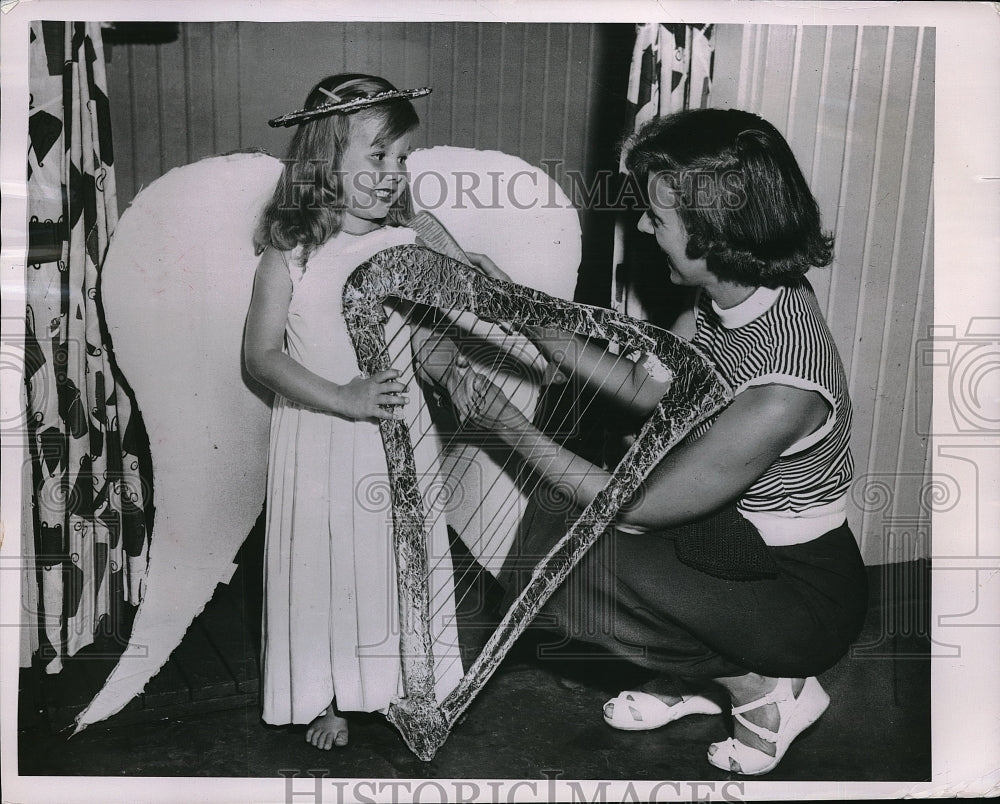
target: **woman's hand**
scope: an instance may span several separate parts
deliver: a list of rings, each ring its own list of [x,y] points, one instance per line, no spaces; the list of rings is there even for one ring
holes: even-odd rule
[[[467,255],[477,269],[486,276],[508,282],[514,281],[503,271],[487,256],[482,254],[467,252]]]
[[[512,404],[497,385],[484,376],[470,369],[466,371],[452,393],[452,402],[462,422],[497,432],[512,431],[524,428],[530,424],[517,407]]]
[[[347,417],[357,419],[392,419],[397,418],[396,408],[407,403],[408,397],[401,395],[406,389],[405,384],[395,381],[401,372],[394,369],[387,369],[366,378],[358,376],[345,385],[340,386],[339,398],[336,409]]]

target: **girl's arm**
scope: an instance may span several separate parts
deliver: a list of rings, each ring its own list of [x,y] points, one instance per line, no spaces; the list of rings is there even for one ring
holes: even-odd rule
[[[596,345],[582,335],[537,327],[525,326],[520,328],[546,358],[557,363],[561,371],[564,368],[589,385],[618,402],[628,413],[644,419],[651,413],[668,388],[668,384],[650,376],[640,361],[633,361]],[[485,255],[469,252],[469,257],[486,276],[510,282],[510,278]]]
[[[375,418],[393,418],[394,414],[379,406],[404,404],[407,400],[399,395],[406,386],[393,380],[399,375],[395,370],[384,371],[367,378],[358,377],[343,385],[332,382],[308,370],[283,351],[285,329],[292,292],[292,286],[285,254],[269,247],[260,259],[255,277],[252,298],[246,322],[244,338],[244,359],[248,373],[258,381],[289,400],[307,407],[356,419]]]
[[[748,389],[720,414],[704,437],[674,449],[657,465],[632,499],[620,510],[619,521],[652,529],[667,527],[695,520],[737,498],[759,478],[787,448],[822,425],[830,409],[818,393],[781,385],[768,385]],[[499,389],[477,374],[456,393],[459,410],[481,426],[488,427],[546,478],[573,493],[577,505],[588,505],[609,480],[611,474],[556,444],[531,425],[513,406],[508,404]]]

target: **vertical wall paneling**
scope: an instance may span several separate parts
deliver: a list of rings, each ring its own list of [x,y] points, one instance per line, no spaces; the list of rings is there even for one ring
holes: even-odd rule
[[[212,106],[216,121],[214,153],[224,153],[241,148],[243,130],[241,116],[242,100],[241,93],[239,48],[240,24],[235,22],[224,22],[212,24],[212,66],[215,83],[215,91]],[[283,95],[283,100],[287,100],[287,95]],[[262,75],[258,68],[257,75]]]
[[[876,337],[877,320],[869,313],[880,308],[884,316],[888,311],[888,272],[892,266],[884,263],[873,264],[874,258],[883,256],[877,231],[880,224],[880,199],[891,203],[890,189],[883,186],[882,158],[887,144],[894,151],[896,143],[886,142],[889,69],[892,59],[894,31],[886,29],[886,38],[873,43],[871,35],[863,38],[864,51],[870,55],[869,66],[874,70],[876,58],[879,71],[871,75],[872,100],[876,108],[870,146],[863,151],[862,170],[872,172],[868,182],[860,175],[856,175],[848,202],[855,205],[866,204],[859,278],[853,316],[852,358],[848,373],[854,406],[852,446],[858,468],[856,483],[865,483],[866,475],[880,487],[891,488],[895,480],[873,471],[869,462],[875,422],[881,404],[888,400],[879,398],[878,380],[881,339]],[[878,544],[880,534],[872,529],[872,521],[881,519],[884,512],[867,507],[862,510],[861,531],[863,548],[884,552],[885,544]],[[850,318],[852,297],[839,300],[839,323],[842,328]],[[869,29],[866,33],[880,33],[881,29]]]
[[[213,72],[210,60],[206,63],[205,54],[211,55],[211,28],[205,24],[194,24],[182,27],[184,86],[186,104],[184,112],[188,131],[188,161],[194,161],[210,155],[214,152],[216,122],[212,111],[215,106]]]
[[[161,144],[161,121],[159,109],[159,83],[157,65],[157,46],[137,46],[130,49],[128,80],[130,87],[134,132],[132,143],[134,185],[136,192],[161,174],[165,168]]]
[[[409,54],[405,46],[406,40],[406,23],[387,23],[381,26],[379,39],[381,44],[381,60],[379,74],[398,87],[406,87],[411,86],[407,81],[407,71]]]
[[[801,58],[803,46],[802,38],[804,27],[800,25],[794,29],[791,44],[792,67],[790,75],[790,86],[786,117],[784,123],[784,130],[793,137],[793,123],[796,111],[796,105],[800,89],[799,84],[800,78]]]
[[[590,117],[592,70],[580,71],[580,65],[592,63],[594,40],[592,26],[568,25],[567,55],[565,73],[564,104],[561,125],[560,139],[563,144],[562,163],[560,167],[561,175],[570,168],[570,144],[581,139],[581,133]],[[591,154],[581,152],[577,170],[590,175]],[[610,165],[617,156],[612,152],[606,152],[600,155]],[[563,186],[570,192],[573,180],[563,178]]]
[[[519,58],[524,51],[524,25],[512,23],[501,25],[502,59],[499,65],[499,110],[496,139],[498,149],[508,153],[522,154],[523,131],[523,122],[520,113],[526,79],[526,71]]]
[[[560,144],[568,143],[570,135],[570,124],[571,110],[579,107],[574,92],[574,84],[572,66],[576,58],[574,51],[575,44],[574,39],[574,30],[578,30],[574,25],[565,26],[566,36],[564,56],[563,94],[559,137]]]
[[[930,477],[933,470],[933,441],[930,437],[932,422],[930,392],[930,381],[926,375],[928,368],[918,356],[912,363],[914,378],[910,392],[907,396],[912,414],[911,428],[902,440],[911,446],[912,462],[904,463],[907,470],[914,465],[922,442],[924,477]],[[914,339],[915,350],[919,356],[921,341],[926,338],[933,323],[933,292],[934,222],[933,183],[929,192],[918,296],[919,300]],[[928,521],[932,511],[928,508],[921,513]],[[914,431],[920,435],[920,439],[914,439],[909,435]],[[933,100],[933,81],[931,81],[931,95]],[[901,452],[901,462],[904,456]],[[956,489],[955,494],[961,493]]]
[[[933,221],[932,191],[924,210],[926,224],[917,257],[920,266],[910,340],[911,347],[906,364],[907,372],[902,408],[895,434],[899,445],[896,463],[893,500],[904,501],[896,508],[915,513],[910,517],[916,525],[911,531],[917,535],[929,532],[932,507],[936,500],[954,501],[957,488],[950,488],[931,475],[930,408],[925,404],[918,404],[917,396],[926,380],[927,367],[922,364],[918,347],[921,339],[927,337],[928,328],[932,322],[932,305],[929,298],[932,286],[931,266]],[[888,553],[894,547],[895,552],[886,556],[886,560],[905,560],[929,554],[929,546],[920,542],[919,537],[911,544],[884,545],[883,550]],[[940,496],[934,492],[935,487],[944,491]]]
[[[725,97],[734,101],[731,105],[739,106],[742,95],[739,88],[741,83],[745,80],[749,67],[749,50],[744,46],[743,41],[747,35],[749,26],[717,25],[715,29],[715,47],[712,84],[712,97]]]
[[[895,257],[902,273],[909,265],[920,265],[909,340],[909,353],[898,350],[895,360],[904,360],[908,369],[901,415],[895,435],[900,446],[897,460],[894,499],[905,500],[905,510],[918,510],[916,534],[928,533],[933,504],[953,502],[959,490],[931,476],[931,455],[929,390],[920,345],[932,323],[933,271],[933,195],[932,178],[927,170],[917,170],[918,166],[931,164],[933,160],[933,128],[914,125],[908,142],[909,152],[906,162],[905,203],[900,220],[901,237],[897,239]],[[914,121],[933,117],[933,41],[934,31],[921,29],[916,51],[911,111]],[[925,544],[902,545],[905,551],[899,558],[904,559],[930,552]],[[917,466],[924,466],[922,475],[914,471]],[[931,493],[933,488],[941,489],[944,494]],[[918,236],[923,226],[923,237]]]
[[[505,78],[506,78],[505,66],[507,59],[507,36],[508,28],[507,24],[501,24],[497,32],[497,86],[495,98],[497,109],[496,130],[494,134],[495,141],[500,144],[502,133],[506,128],[503,123],[508,111],[504,101],[508,94]]]
[[[765,26],[762,39],[766,44],[765,59],[761,70],[758,108],[761,115],[775,124],[781,131],[787,131],[787,120],[792,97],[792,86],[791,82],[796,52],[796,28],[792,26]]]
[[[426,75],[427,70],[425,41],[422,35],[422,27],[414,23],[403,23],[401,33],[401,41],[402,73],[395,77],[401,87],[409,87],[427,86]]]
[[[584,98],[583,102],[582,113],[576,112],[575,119],[579,122],[590,120],[594,107],[594,94],[596,90],[595,70],[589,69],[584,72],[583,85]],[[596,38],[594,26],[588,26],[587,37],[586,55],[582,60],[584,64],[591,65],[598,64],[595,56],[596,50]],[[586,153],[587,162],[584,167],[589,167],[591,155]],[[590,175],[589,169],[586,175]]]
[[[563,163],[566,138],[565,116],[568,102],[569,48],[569,24],[553,24],[547,26],[545,83],[546,91],[543,102],[544,120],[541,158],[538,163],[553,165]]]
[[[458,111],[467,103],[467,95],[460,70],[460,31],[457,24],[450,27],[450,41],[448,49],[449,58],[447,74],[450,78],[449,91],[450,103],[446,142],[460,146],[467,146],[469,142],[463,142],[457,126]]]
[[[916,171],[911,159],[915,132],[915,102],[919,73],[919,29],[901,28],[891,32],[891,59],[887,71],[886,96],[900,99],[886,109],[884,132],[885,141],[897,147],[887,149],[880,161],[880,184],[885,190],[878,205],[879,214],[874,232],[871,263],[884,266],[888,262],[887,300],[882,307],[881,333],[873,326],[873,335],[881,335],[881,349],[868,370],[877,374],[878,402],[874,408],[867,466],[894,468],[899,462],[902,439],[900,433],[906,399],[905,375],[911,364],[909,357],[913,352],[912,334],[918,294],[913,291],[914,278],[919,289],[918,261],[907,258],[904,269],[903,257],[909,236],[920,240],[922,222],[911,228],[903,228],[910,196],[909,179]],[[905,505],[919,511],[920,489],[919,476],[898,470],[893,483],[895,505],[901,508]],[[874,310],[863,318],[875,324],[879,317]]]
[[[538,110],[539,127],[538,146],[538,154],[533,161],[539,165],[545,158],[548,142],[546,126],[549,115],[549,104],[551,100],[552,76],[549,72],[550,63],[552,56],[552,25],[548,24],[543,27],[545,35],[541,50],[541,58],[542,70],[537,75],[542,87],[542,101]]]
[[[736,105],[740,108],[752,108],[751,88],[754,84],[757,73],[756,64],[756,46],[758,31],[758,26],[746,25],[744,26],[734,26],[734,29],[741,32],[741,55],[739,69],[739,79]],[[720,26],[719,31],[730,26]],[[719,49],[717,45],[717,57],[719,54]]]
[[[466,147],[476,147],[476,118],[479,110],[477,92],[478,56],[478,25],[474,23],[458,23],[453,26],[452,63],[452,111],[450,136],[446,143]]]
[[[521,53],[522,82],[521,86],[520,135],[519,155],[532,164],[539,164],[542,157],[544,129],[544,100],[546,96],[548,76],[546,75],[548,30],[548,24],[524,24],[522,27],[524,36]]]
[[[793,71],[792,96],[785,130],[790,140],[796,142],[796,155],[811,186],[815,186],[814,179],[816,150],[821,126],[820,119],[823,110],[821,102],[824,88],[824,79],[828,78],[829,66],[826,61],[827,53],[827,28],[820,26],[802,26],[797,30],[798,44],[795,50],[795,65]]]
[[[428,83],[435,89],[427,99],[426,113],[428,136],[427,144],[434,145],[450,143],[452,112],[452,104],[454,100],[453,38],[454,32],[451,26],[428,25],[430,61]]]
[[[857,28],[836,27],[827,29],[823,61],[824,78],[821,85],[815,153],[810,181],[823,215],[826,227],[837,235],[838,245],[841,241],[841,209],[846,177],[843,167],[850,154],[854,105],[859,74],[860,34]],[[812,271],[810,278],[825,312],[829,316],[832,288],[839,275],[839,270]]]
[[[119,135],[123,132],[131,132],[134,127],[133,99],[130,81],[132,53],[130,48],[106,45],[106,49],[110,52],[111,61],[107,68],[109,77],[108,86],[109,105],[113,116],[113,135],[112,139],[115,162],[116,189],[119,199],[119,209],[125,208],[122,199],[132,199],[136,191],[134,181],[133,167],[135,160],[134,150],[135,142],[133,137],[129,136],[123,139]],[[126,75],[125,80],[110,80],[111,76],[117,76]]]
[[[432,32],[434,26],[410,24],[407,34],[409,42],[412,42],[414,46],[422,48],[419,63],[420,80],[413,85],[430,86],[433,90],[432,69]],[[433,106],[435,102],[435,92],[425,98],[427,102],[424,108],[422,130],[421,145],[426,147],[430,142],[430,129],[428,121],[433,113]]]
[[[187,92],[185,77],[185,55],[187,51],[186,43],[182,34],[177,46],[156,48],[159,103],[161,120],[163,163],[169,165],[184,164],[191,160],[188,141]]]
[[[932,212],[934,29],[834,26],[720,26],[716,43],[717,71],[739,65],[740,76],[715,77],[711,105],[747,108],[763,115],[784,131],[814,190],[826,225],[838,237],[833,267],[809,273],[846,364],[855,414],[852,447],[857,465],[850,518],[868,564],[926,556],[931,484],[928,438],[931,388],[917,359],[917,344],[932,320]]]
[[[751,77],[749,103],[753,109],[760,109],[762,85],[767,53],[766,26],[756,25],[753,31],[753,66]]]
[[[226,23],[235,27],[222,29],[212,24],[216,58],[226,60],[215,65],[216,92],[221,94],[210,108],[216,120],[217,133],[215,154],[250,148],[271,149],[286,142],[289,135],[286,129],[270,129],[266,123],[269,118],[300,108],[313,82],[319,77],[312,66],[313,60],[324,60],[322,54],[315,53],[304,55],[303,59],[275,59],[264,69],[262,54],[272,58],[275,54],[297,52],[298,26],[277,29],[269,33],[253,23]],[[265,80],[280,90],[268,98],[256,89]],[[322,74],[333,71],[324,67]]]
[[[498,100],[502,95],[502,70],[494,68],[487,70],[475,70],[476,106],[474,140],[478,148],[483,141],[496,143],[498,133],[502,124],[500,118],[502,111]],[[504,25],[479,23],[477,27],[477,41],[476,64],[483,64],[502,65],[503,55],[502,45]]]
[[[867,28],[860,31],[860,45],[857,51],[856,71],[850,106],[837,231],[838,258],[834,268],[828,305],[828,318],[844,358],[846,371],[852,377],[855,354],[858,306],[862,296],[862,277],[865,270],[865,259],[870,243],[870,218],[879,122],[879,113],[885,52],[886,28]],[[867,396],[874,392],[874,387],[858,388],[859,393]]]

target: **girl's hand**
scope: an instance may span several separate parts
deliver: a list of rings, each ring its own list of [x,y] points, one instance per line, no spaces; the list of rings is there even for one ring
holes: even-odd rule
[[[467,252],[467,255],[477,269],[486,276],[508,282],[514,281],[503,271],[488,257],[482,254]]]
[[[401,372],[394,369],[386,369],[367,378],[358,376],[345,385],[341,386],[341,401],[336,407],[346,416],[357,419],[393,419],[398,417],[395,410],[382,407],[387,405],[393,408],[404,405],[409,399],[401,394],[407,389],[403,383],[395,381]]]
[[[512,404],[498,386],[488,380],[485,376],[469,369],[452,393],[452,402],[461,420],[466,424],[472,424],[488,430],[501,431],[517,430],[529,424],[519,409]]]

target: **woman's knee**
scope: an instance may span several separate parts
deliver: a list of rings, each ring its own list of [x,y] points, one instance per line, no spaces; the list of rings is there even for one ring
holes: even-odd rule
[[[791,630],[778,634],[760,633],[752,645],[752,649],[732,658],[752,672],[772,677],[806,677],[819,675],[837,664],[849,651],[853,638],[845,639],[843,634],[824,628],[802,630]]]

